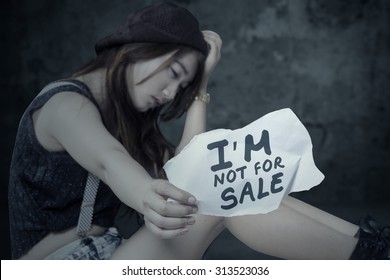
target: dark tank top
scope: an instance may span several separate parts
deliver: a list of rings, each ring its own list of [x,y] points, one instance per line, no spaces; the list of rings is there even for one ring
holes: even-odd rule
[[[77,80],[60,80],[46,86],[38,97],[34,99],[25,112],[20,122],[17,134],[10,168],[9,191],[8,189],[12,259],[17,259],[23,256],[37,243],[51,232],[59,232],[76,226],[77,224],[88,172],[75,161],[66,151],[54,152],[47,151],[37,140],[34,129],[32,116],[33,112],[40,108],[53,96],[61,92],[76,92],[86,97],[97,105],[88,87],[83,83]],[[120,204],[119,200],[107,185],[100,181],[99,187],[95,203],[93,219],[92,223],[99,226],[108,227],[113,225],[114,217]]]

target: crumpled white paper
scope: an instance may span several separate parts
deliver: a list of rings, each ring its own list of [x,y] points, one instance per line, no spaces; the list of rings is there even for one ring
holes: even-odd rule
[[[292,110],[287,108],[270,113],[238,130],[219,129],[203,133],[194,137],[190,143],[176,156],[167,162],[164,168],[170,182],[174,185],[187,191],[196,197],[200,214],[222,216],[235,216],[249,214],[267,213],[278,208],[283,197],[291,192],[307,190],[317,185],[324,179],[324,175],[317,169],[313,160],[311,139],[309,134]]]

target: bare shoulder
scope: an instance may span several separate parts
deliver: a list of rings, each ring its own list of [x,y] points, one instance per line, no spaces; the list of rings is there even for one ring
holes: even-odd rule
[[[74,92],[61,92],[52,97],[38,110],[33,113],[33,120],[36,136],[41,145],[46,149],[50,151],[59,151],[63,150],[61,143],[59,143],[55,135],[59,133],[72,133],[72,127],[76,128],[84,123],[91,122],[101,122],[101,117],[94,103],[84,96]]]
[[[98,110],[93,102],[83,95],[75,92],[62,92],[57,94],[50,98],[44,106],[48,112],[50,112],[55,115],[61,114],[65,114],[65,116],[73,116],[68,113],[75,112],[82,112],[86,110],[98,113]],[[72,115],[76,118],[77,116]]]
[[[37,138],[46,150],[53,151],[65,151],[78,163],[84,168],[95,175],[104,180],[106,163],[111,158],[113,154],[120,154],[129,157],[128,153],[121,143],[108,131],[103,122],[102,118],[98,109],[92,101],[80,94],[71,92],[63,92],[55,95],[43,106],[35,122],[36,126]]]

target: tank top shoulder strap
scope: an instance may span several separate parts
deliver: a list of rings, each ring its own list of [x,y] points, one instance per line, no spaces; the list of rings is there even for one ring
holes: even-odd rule
[[[88,86],[84,83],[78,80],[74,79],[64,79],[62,80],[58,80],[50,83],[44,87],[33,101],[30,106],[29,110],[34,110],[41,107],[53,96],[58,93],[63,92],[76,92],[84,96],[93,102],[97,108],[99,108],[98,104],[91,92]]]

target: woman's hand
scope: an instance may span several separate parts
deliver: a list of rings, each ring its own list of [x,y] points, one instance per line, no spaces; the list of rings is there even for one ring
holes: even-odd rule
[[[196,199],[190,194],[174,186],[165,180],[156,179],[151,182],[149,189],[146,193],[143,200],[143,213],[146,227],[157,236],[160,238],[166,239],[176,237],[184,234],[188,231],[188,227],[196,222],[190,215],[197,213]],[[168,198],[175,200],[176,201],[168,201]]]
[[[222,41],[220,37],[217,33],[214,32],[209,30],[202,31],[205,40],[209,46],[210,47],[208,56],[207,57],[205,62],[205,66],[203,78],[202,83],[202,90],[206,91],[207,87],[208,79],[215,67],[218,63],[220,59],[221,55],[221,51]]]

